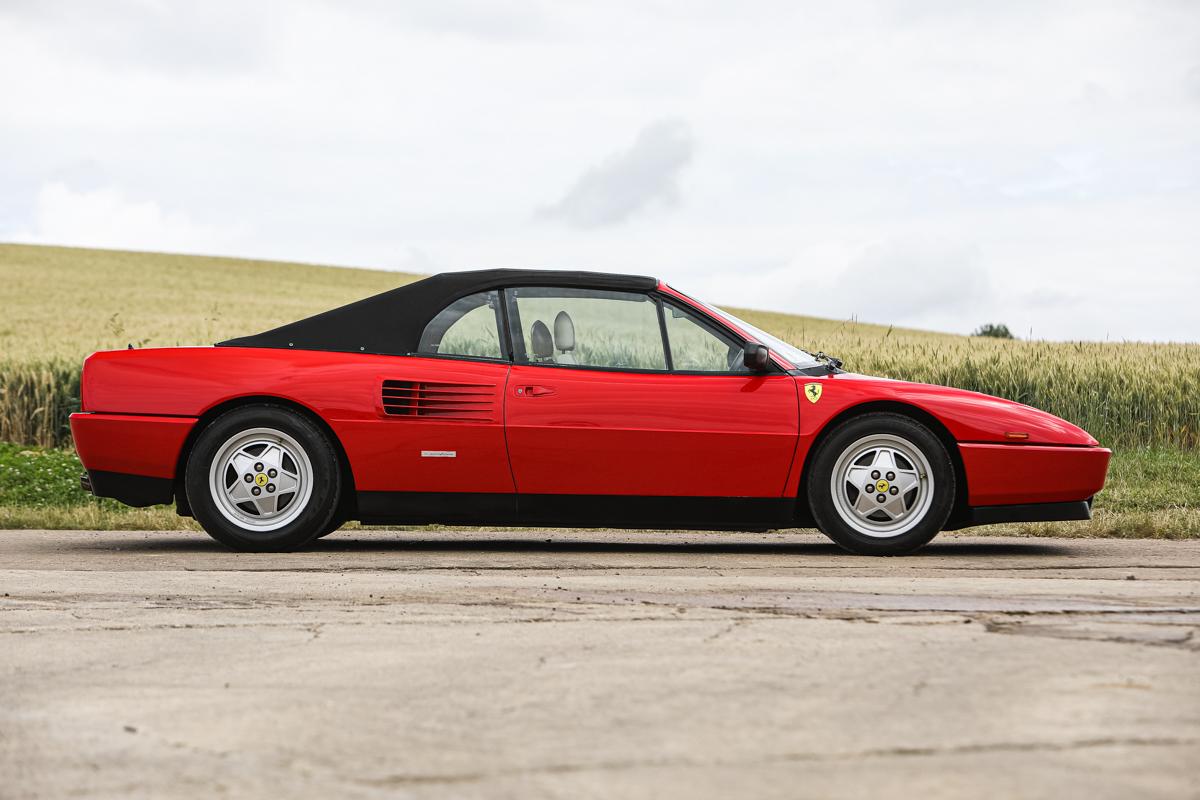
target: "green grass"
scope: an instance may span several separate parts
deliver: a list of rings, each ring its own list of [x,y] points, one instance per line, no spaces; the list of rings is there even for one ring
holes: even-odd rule
[[[59,507],[81,505],[98,501],[91,500],[80,490],[79,479],[83,469],[75,452],[63,450],[45,450],[7,443],[0,443],[0,506]]]
[[[1187,488],[1200,485],[1200,458],[1172,449],[1152,449],[1115,454],[1107,485],[1096,501],[1094,519],[1089,522],[994,526],[969,530],[973,533],[999,533],[1023,535],[1094,536],[1182,539],[1200,537],[1200,494]],[[152,530],[200,530],[193,520],[177,516],[172,506],[133,510],[113,501],[93,498],[78,487],[82,466],[73,452],[59,449],[43,449],[0,443],[0,528]]]
[[[45,449],[0,442],[0,529],[27,528],[52,529],[125,529],[146,530],[199,529],[193,521],[176,515],[172,507],[133,509],[111,500],[92,497],[81,489],[79,481],[83,468],[73,450]]]

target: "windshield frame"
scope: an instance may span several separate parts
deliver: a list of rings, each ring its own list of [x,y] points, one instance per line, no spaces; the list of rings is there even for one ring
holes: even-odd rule
[[[784,341],[737,317],[711,304],[688,295],[664,283],[662,286],[681,299],[687,301],[697,308],[708,313],[746,338],[765,345],[775,354],[792,365],[794,369],[807,369],[821,365],[814,355],[803,349]]]

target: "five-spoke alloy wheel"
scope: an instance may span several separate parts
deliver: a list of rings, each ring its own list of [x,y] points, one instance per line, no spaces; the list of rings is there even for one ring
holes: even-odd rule
[[[943,527],[952,509],[955,495],[955,472],[945,446],[927,427],[906,416],[890,413],[872,413],[851,419],[832,432],[815,453],[807,483],[809,505],[819,528],[837,543],[855,553],[889,555],[909,552],[927,542]]]
[[[264,405],[239,408],[218,417],[201,433],[188,459],[185,482],[188,501],[199,523],[217,540],[237,549],[274,551],[296,548],[326,532],[332,522],[341,488],[337,454],[325,433],[310,420],[279,405]]]

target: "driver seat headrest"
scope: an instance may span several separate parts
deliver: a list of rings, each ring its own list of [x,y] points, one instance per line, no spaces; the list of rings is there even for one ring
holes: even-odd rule
[[[531,343],[534,360],[543,361],[553,358],[554,343],[548,326],[540,320],[536,320],[531,327]]]

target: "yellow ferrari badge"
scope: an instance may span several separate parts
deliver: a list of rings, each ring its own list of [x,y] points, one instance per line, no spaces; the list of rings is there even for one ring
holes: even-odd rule
[[[259,473],[254,477],[254,482],[259,486],[264,486],[268,481],[268,476],[263,473]]]
[[[823,389],[822,383],[807,383],[804,387],[804,394],[811,403],[817,403],[821,397]]]

